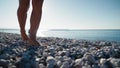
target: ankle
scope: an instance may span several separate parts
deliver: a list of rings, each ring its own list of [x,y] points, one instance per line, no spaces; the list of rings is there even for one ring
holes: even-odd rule
[[[29,36],[32,40],[36,40],[36,33],[33,32],[29,30]]]
[[[24,30],[20,30],[21,34],[26,34],[26,31]]]

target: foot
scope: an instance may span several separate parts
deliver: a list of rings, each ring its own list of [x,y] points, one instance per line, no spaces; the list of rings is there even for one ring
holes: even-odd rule
[[[39,42],[37,40],[33,40],[29,38],[28,42],[30,45],[39,46],[40,46]]]
[[[28,41],[30,45],[40,46],[39,42],[37,41],[35,36],[31,35],[29,35],[29,37]]]

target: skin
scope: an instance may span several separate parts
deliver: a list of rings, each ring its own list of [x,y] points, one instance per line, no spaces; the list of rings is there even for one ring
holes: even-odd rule
[[[42,10],[43,0],[32,0],[32,9],[33,7],[30,20],[30,24],[29,35],[28,37],[25,30],[26,21],[27,17],[27,12],[29,8],[30,4],[30,0],[19,0],[19,6],[17,12],[18,19],[20,28],[21,36],[23,40],[24,41],[28,41],[29,44],[34,45],[40,45],[38,41],[36,39],[37,30],[38,30],[41,19],[42,14]]]

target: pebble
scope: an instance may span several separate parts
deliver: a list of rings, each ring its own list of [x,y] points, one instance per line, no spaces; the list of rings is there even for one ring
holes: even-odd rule
[[[54,68],[54,67],[57,63],[55,58],[51,56],[48,56],[46,60],[47,64],[47,68]]]
[[[57,61],[57,66],[61,67],[62,63],[61,61]]]
[[[60,68],[70,68],[69,62],[65,61],[66,62],[63,62]]]
[[[81,63],[82,65],[82,59],[76,59],[75,62],[74,67],[77,68],[81,68],[82,67]]]
[[[85,61],[86,60],[88,61],[92,64],[94,64],[96,61],[93,55],[89,53],[88,53],[84,54]]]
[[[100,64],[105,64],[105,63],[107,60],[108,59],[102,58],[100,60]]]
[[[39,68],[44,68],[46,67],[42,64],[39,64]]]
[[[117,59],[113,58],[109,61],[112,63],[113,67],[120,67],[120,59]]]
[[[0,59],[9,59],[10,57],[10,55],[6,53],[7,54],[2,54],[0,55]]]
[[[9,65],[9,61],[2,59],[0,59],[0,66],[4,67],[2,68],[7,68]]]

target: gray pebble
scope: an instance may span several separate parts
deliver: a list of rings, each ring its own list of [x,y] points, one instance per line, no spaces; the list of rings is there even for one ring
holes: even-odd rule
[[[69,62],[65,61],[66,62],[63,62],[61,67],[59,68],[70,68],[70,66]]]
[[[112,63],[113,67],[120,67],[120,59],[117,59],[113,58],[109,61]]]
[[[9,66],[9,61],[2,59],[0,59],[0,66],[3,66],[1,67],[5,68]]]

